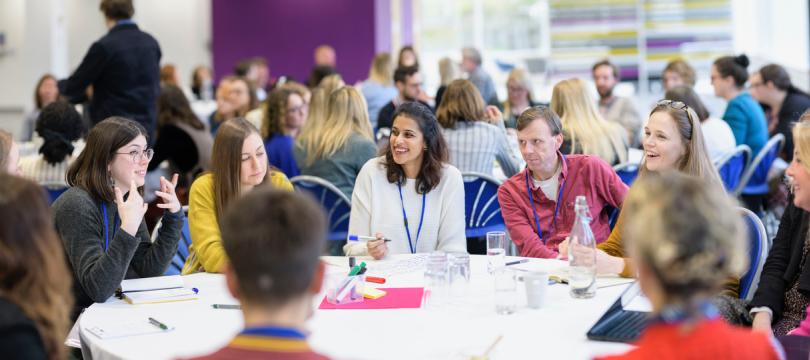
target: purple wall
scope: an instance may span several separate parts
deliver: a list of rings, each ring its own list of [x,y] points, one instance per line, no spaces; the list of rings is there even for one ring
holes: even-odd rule
[[[218,78],[231,73],[234,66],[240,59],[262,55],[268,60],[271,76],[288,75],[299,81],[305,81],[313,65],[313,51],[318,45],[329,44],[335,48],[337,55],[337,68],[348,85],[367,77],[368,69],[375,52],[375,0],[369,0],[221,0],[212,0],[212,14],[213,20],[212,49],[214,68]]]

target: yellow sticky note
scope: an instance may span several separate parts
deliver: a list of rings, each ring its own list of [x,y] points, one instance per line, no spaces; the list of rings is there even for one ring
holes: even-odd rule
[[[386,295],[385,291],[374,288],[366,287],[364,290],[364,297],[368,299],[377,299],[381,297]]]

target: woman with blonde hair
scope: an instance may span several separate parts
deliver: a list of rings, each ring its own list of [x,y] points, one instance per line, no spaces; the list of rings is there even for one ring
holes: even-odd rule
[[[652,111],[646,126],[643,142],[645,157],[640,167],[638,179],[643,179],[651,174],[668,170],[674,170],[701,179],[702,185],[714,192],[725,194],[725,189],[713,164],[708,155],[697,115],[693,110],[683,103],[666,100],[661,100]],[[633,277],[637,274],[630,262],[623,241],[623,224],[627,214],[622,211],[607,241],[597,245],[597,272],[602,273],[619,274],[624,277]],[[739,277],[729,277],[725,284],[723,294],[737,298],[739,289]],[[568,256],[568,240],[560,244],[560,254]]]
[[[317,86],[325,90],[327,95],[330,95],[334,91],[346,85],[343,79],[340,74],[332,74],[323,78]]]
[[[457,64],[453,60],[448,57],[444,57],[439,60],[439,65],[440,85],[438,89],[435,98],[436,109],[440,106],[443,95],[447,87],[451,82],[459,77],[460,70]]]
[[[594,100],[588,92],[585,82],[580,79],[573,78],[559,82],[554,87],[550,107],[560,118],[562,122],[564,135],[564,142],[560,152],[567,154],[584,154],[597,156],[613,166],[627,161],[628,146],[626,131],[619,125],[606,121],[599,113]]]
[[[726,278],[736,276],[746,269],[747,261],[745,228],[731,198],[705,185],[703,180],[671,169],[636,180],[625,201],[623,211],[627,215],[623,230],[626,248],[638,273],[640,288],[650,301],[653,316],[633,349],[622,355],[605,357],[601,359],[692,358],[721,359],[778,359],[785,355],[769,336],[754,333],[729,325],[722,319],[712,300]]]
[[[361,83],[359,87],[367,103],[367,109],[372,129],[376,127],[380,109],[397,96],[398,92],[396,88],[393,84],[393,65],[390,53],[379,53],[374,56],[369,72],[368,79]]]
[[[530,79],[527,71],[521,68],[515,68],[510,72],[506,83],[508,95],[506,100],[501,104],[503,112],[505,116],[505,127],[515,129],[517,126],[517,118],[521,115],[523,111],[530,107],[537,105],[532,98],[532,88]]]
[[[190,189],[188,221],[192,242],[182,273],[189,274],[196,272],[222,272],[227,261],[220,231],[220,223],[228,206],[239,197],[259,186],[266,184],[282,190],[292,191],[292,186],[284,174],[272,168],[268,169],[268,163],[263,143],[258,130],[244,118],[234,118],[223,123],[214,140],[211,163],[211,171],[202,175],[195,180]]]
[[[360,93],[353,87],[343,87],[331,93],[328,103],[328,116],[324,121],[330,126],[319,126],[311,128],[309,132],[301,136],[297,139],[294,151],[296,160],[302,175],[308,175],[320,177],[330,182],[350,198],[357,175],[364,164],[375,155],[376,149],[364,99]]]
[[[460,79],[452,81],[446,91],[442,102],[437,111],[437,119],[442,128],[442,132],[446,140],[449,152],[449,163],[455,166],[462,172],[475,172],[487,174],[492,174],[494,161],[497,160],[506,176],[510,177],[519,171],[519,160],[515,158],[509,147],[501,113],[493,106],[486,107],[484,101],[474,84],[468,80]]]
[[[70,325],[70,314],[73,304],[70,271],[65,260],[63,247],[55,229],[45,194],[39,185],[28,180],[0,172],[0,228],[0,315],[0,347],[3,359],[65,359],[66,348],[63,343]]]

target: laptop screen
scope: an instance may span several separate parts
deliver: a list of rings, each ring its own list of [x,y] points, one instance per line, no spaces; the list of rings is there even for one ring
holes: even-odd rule
[[[623,310],[645,312],[652,312],[652,305],[642,292],[638,281],[635,281],[623,292],[620,299],[622,308]]]

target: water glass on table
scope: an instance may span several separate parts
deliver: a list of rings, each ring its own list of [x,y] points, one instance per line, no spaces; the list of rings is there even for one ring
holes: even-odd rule
[[[496,269],[502,269],[505,265],[506,233],[498,230],[493,232],[487,232],[486,236],[487,246],[488,270],[491,275]]]
[[[462,298],[466,296],[468,290],[470,278],[470,259],[469,254],[460,252],[456,253],[448,253],[448,270],[449,274],[448,278],[450,290],[450,294],[452,298]]]
[[[516,309],[517,298],[517,281],[514,272],[503,267],[502,266],[494,271],[495,308],[497,314],[506,315],[514,313]]]

